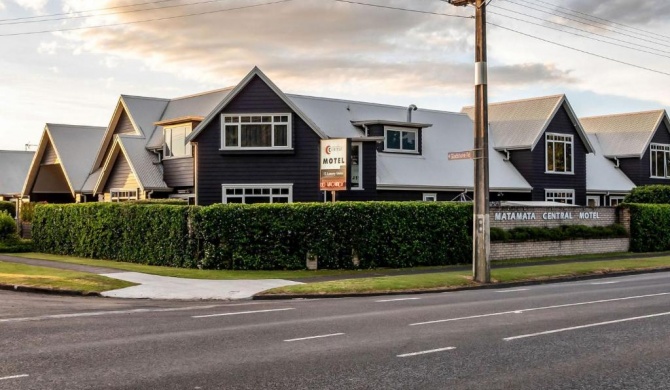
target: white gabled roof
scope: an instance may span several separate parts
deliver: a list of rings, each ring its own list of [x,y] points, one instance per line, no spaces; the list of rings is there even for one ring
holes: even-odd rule
[[[667,114],[665,110],[656,110],[652,111],[619,114],[582,118],[580,120],[586,132],[590,134],[597,134],[604,155],[610,157],[642,157],[656,131],[659,127],[662,121],[666,121],[666,125],[670,128]]]
[[[489,103],[490,140],[496,150],[534,149],[545,131],[560,108],[564,107],[576,127],[577,133],[585,144],[587,152],[592,153],[593,148],[564,94],[543,97],[495,103]],[[468,114],[469,118],[474,119],[474,106],[463,107],[462,112]]]
[[[628,193],[637,186],[619,169],[616,167],[614,163],[603,155],[602,148],[599,140],[599,136],[595,134],[589,134],[590,140],[596,152],[586,155],[587,191],[591,193],[600,192]]]
[[[125,95],[121,95],[121,100],[135,128],[141,136],[148,139],[152,134],[155,127],[154,123],[160,119],[169,103],[169,99],[155,98],[135,96]],[[110,129],[112,132],[114,129]]]
[[[0,194],[5,195],[17,195],[21,194],[23,185],[30,168],[35,152],[31,151],[0,150],[0,165],[2,172],[0,175]]]
[[[446,191],[472,191],[474,184],[474,160],[448,160],[448,152],[472,150],[473,142],[474,124],[466,114],[426,110],[418,110],[413,113],[413,120],[425,123],[432,123],[433,127],[422,130],[422,155],[409,155],[394,153],[377,153],[377,184],[379,189],[421,188]],[[490,178],[490,191],[529,192],[533,189],[529,184],[510,162],[503,160],[503,155],[490,147],[489,154]]]

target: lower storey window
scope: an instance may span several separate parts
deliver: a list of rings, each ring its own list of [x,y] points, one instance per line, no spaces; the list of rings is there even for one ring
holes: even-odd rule
[[[224,204],[231,203],[241,203],[245,204],[264,203],[292,203],[292,184],[274,184],[252,185],[226,185],[222,186],[223,197],[222,201]]]
[[[437,201],[437,194],[435,193],[423,193],[423,201],[429,202],[433,202]]]
[[[574,190],[552,189],[547,189],[545,192],[545,201],[563,203],[573,205],[575,204],[575,195]]]
[[[131,200],[135,200],[138,199],[137,194],[137,190],[129,190],[113,189],[110,191],[110,195],[111,201],[116,202]]]
[[[610,196],[609,200],[610,206],[617,206],[622,203],[623,203],[625,197],[623,196]]]

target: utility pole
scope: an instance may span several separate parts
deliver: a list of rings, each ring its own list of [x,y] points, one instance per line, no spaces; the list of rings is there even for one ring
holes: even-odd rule
[[[475,118],[474,123],[475,131],[474,148],[475,152],[474,163],[475,167],[474,178],[474,200],[473,259],[473,277],[476,282],[485,283],[490,283],[490,234],[489,201],[488,126],[487,58],[486,29],[486,0],[448,0],[452,5],[461,6],[474,5],[476,10],[475,87]]]

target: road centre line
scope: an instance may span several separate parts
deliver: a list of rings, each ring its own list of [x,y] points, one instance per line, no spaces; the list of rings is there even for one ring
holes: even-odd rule
[[[436,349],[417,352],[397,355],[397,357],[401,358],[414,356],[440,352],[457,349],[454,347],[445,347],[447,348],[442,348]]]
[[[495,291],[498,293],[505,293],[518,292],[531,290],[528,288],[520,288],[520,289],[502,290]]]
[[[670,291],[665,293],[650,294],[644,295],[600,300],[567,304],[540,307],[516,310],[501,312],[497,312],[485,314],[453,318],[415,323],[409,324],[409,326],[413,326],[426,325],[440,323],[457,321],[495,316],[514,314],[522,314],[525,312],[554,309],[578,306],[612,302],[629,300],[646,298],[670,295]]]
[[[253,314],[262,313],[275,312],[291,310],[295,310],[295,308],[281,308],[279,309],[269,309],[265,310],[247,311],[239,312],[221,313],[195,316],[191,316],[191,318],[207,318],[214,317],[229,316],[247,314]]]
[[[291,342],[308,340],[322,338],[332,337],[344,335],[346,333],[333,333],[335,334],[331,334],[314,336],[300,338],[288,339],[284,340],[284,342]]]
[[[17,375],[4,377],[0,377],[0,381],[4,380],[15,379],[27,377],[30,376],[27,374],[23,374],[21,375]]]
[[[58,314],[33,317],[7,318],[0,319],[0,323],[2,323],[36,321],[52,319],[59,319],[83,317],[90,317],[107,315],[124,314],[150,313],[153,312],[165,312],[186,311],[204,309],[210,309],[220,307],[225,305],[208,305],[206,306],[193,306],[173,308],[143,309],[116,310],[108,311],[85,312],[79,313]]]
[[[649,315],[633,317],[616,320],[608,321],[577,326],[546,331],[535,333],[522,335],[503,338],[504,341],[509,341],[526,338],[557,333],[588,328],[607,325],[638,320],[670,315],[670,312],[664,312],[666,313],[661,313]]]
[[[379,303],[390,302],[404,301],[413,300],[419,300],[422,298],[395,298],[397,299],[392,299],[376,300],[375,302]]]

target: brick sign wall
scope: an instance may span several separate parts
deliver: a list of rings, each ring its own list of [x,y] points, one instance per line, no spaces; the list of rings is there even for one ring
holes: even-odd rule
[[[517,227],[557,227],[563,225],[607,226],[618,222],[617,209],[613,207],[601,207],[595,208],[579,207],[490,207],[490,226],[505,229],[511,229]]]

